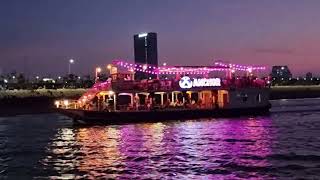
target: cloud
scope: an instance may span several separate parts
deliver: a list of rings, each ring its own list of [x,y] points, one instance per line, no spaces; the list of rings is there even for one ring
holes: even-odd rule
[[[257,53],[261,53],[276,54],[294,54],[295,52],[295,51],[291,49],[279,48],[257,48],[253,50],[255,51],[253,52]]]

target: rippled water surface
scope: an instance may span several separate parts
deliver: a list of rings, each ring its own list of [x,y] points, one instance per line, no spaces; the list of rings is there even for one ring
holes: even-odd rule
[[[303,111],[274,113],[267,117],[220,119],[206,119],[195,121],[175,121],[160,123],[150,123],[125,125],[80,127],[73,126],[71,121],[67,118],[58,114],[27,115],[12,117],[0,117],[0,178],[17,179],[43,178],[66,179],[86,178],[91,179],[102,177],[121,179],[139,179],[146,178],[157,179],[161,178],[170,179],[293,179],[297,178],[314,179],[320,179],[320,111],[307,112]]]

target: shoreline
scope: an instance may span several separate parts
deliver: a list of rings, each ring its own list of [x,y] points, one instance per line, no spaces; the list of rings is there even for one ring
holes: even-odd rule
[[[78,99],[87,89],[55,89],[57,90],[51,89],[40,89],[38,90],[10,90],[0,91],[0,116],[12,116],[25,114],[48,113],[54,112],[54,101],[57,99],[61,99],[65,98],[70,99]]]
[[[315,98],[319,98],[320,96],[320,86],[315,86],[280,86],[272,87],[270,91],[270,100],[285,99],[296,99]]]
[[[54,107],[54,101],[57,99],[61,99],[65,98],[70,99],[77,99],[87,90],[83,89],[60,89],[56,90],[39,90],[35,91],[29,90],[14,90],[0,91],[0,116],[12,116],[26,114],[51,113],[55,112]],[[280,86],[278,87],[272,87],[270,91],[270,100],[289,99],[297,99],[316,98],[320,98],[320,86]]]

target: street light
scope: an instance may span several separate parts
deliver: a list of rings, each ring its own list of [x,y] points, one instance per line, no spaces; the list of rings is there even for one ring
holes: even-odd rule
[[[75,61],[72,59],[70,59],[68,65],[68,74],[71,74],[71,65],[74,64]]]
[[[99,80],[98,79],[98,74],[101,73],[101,68],[99,67],[98,66],[95,70],[95,81]]]
[[[113,65],[109,64],[107,65],[107,69],[109,72],[109,74],[111,74],[112,66]]]

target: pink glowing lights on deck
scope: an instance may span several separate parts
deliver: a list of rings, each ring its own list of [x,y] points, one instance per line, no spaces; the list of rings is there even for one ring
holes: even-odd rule
[[[92,88],[91,88],[78,99],[78,101],[81,105],[82,102],[83,104],[92,100],[96,95],[98,93],[101,91],[105,91],[110,89],[111,87],[111,86],[110,82],[106,81],[107,82],[98,82],[94,84]]]
[[[114,60],[113,64],[127,69],[130,71],[138,71],[147,73],[152,74],[160,74],[158,75],[165,74],[207,74],[213,71],[246,71],[251,72],[257,70],[265,70],[266,68],[262,66],[248,66],[232,64],[228,64],[220,62],[216,62],[213,66],[160,66],[158,67],[150,65],[144,64],[138,64],[130,63],[120,60]]]

